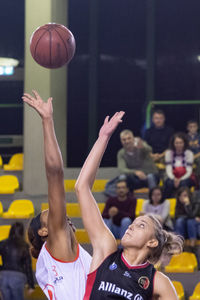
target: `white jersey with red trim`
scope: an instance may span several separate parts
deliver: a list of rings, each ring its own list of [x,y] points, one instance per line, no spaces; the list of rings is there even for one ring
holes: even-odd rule
[[[77,251],[77,255],[74,261],[68,262],[61,261],[53,257],[49,252],[47,248],[45,243],[42,248],[39,255],[36,266],[36,278],[39,285],[49,300],[82,300],[85,292],[86,282],[89,271],[91,260],[91,256],[78,244]]]

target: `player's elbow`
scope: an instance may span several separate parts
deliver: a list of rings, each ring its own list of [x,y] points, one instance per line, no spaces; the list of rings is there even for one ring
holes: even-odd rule
[[[79,181],[77,181],[75,185],[75,191],[77,196],[81,194],[79,193],[84,193],[85,190],[89,190],[89,186],[85,183],[83,183]]]
[[[78,181],[76,181],[75,186],[75,191],[77,195],[80,194],[81,190],[82,192],[83,187],[82,183]]]
[[[58,165],[59,166],[53,165],[55,166],[48,166],[46,167],[46,171],[47,177],[55,177],[55,176],[60,178],[64,178],[64,171],[62,166]]]

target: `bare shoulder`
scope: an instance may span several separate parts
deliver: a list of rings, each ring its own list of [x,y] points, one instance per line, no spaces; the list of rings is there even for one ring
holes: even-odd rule
[[[101,243],[95,243],[94,241],[93,248],[93,256],[90,271],[91,272],[97,269],[108,256],[116,251],[117,251],[117,245],[116,240],[112,234],[112,233],[107,230],[106,231],[102,236]]]
[[[153,299],[166,300],[177,300],[178,298],[174,287],[171,281],[167,276],[162,273],[158,271],[157,271],[155,275],[154,282],[154,286]]]
[[[47,247],[51,254],[51,255],[60,260],[66,261],[70,261],[74,260],[77,255],[77,246],[78,244],[73,231],[69,224],[65,229],[63,229],[58,232],[57,231],[54,237],[52,237],[48,236],[47,243]]]

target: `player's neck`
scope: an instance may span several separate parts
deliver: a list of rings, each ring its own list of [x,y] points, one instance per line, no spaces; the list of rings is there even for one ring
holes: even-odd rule
[[[126,249],[125,247],[122,254],[124,258],[130,266],[136,266],[141,265],[147,262],[147,251],[145,250],[139,249],[141,250],[130,248]]]

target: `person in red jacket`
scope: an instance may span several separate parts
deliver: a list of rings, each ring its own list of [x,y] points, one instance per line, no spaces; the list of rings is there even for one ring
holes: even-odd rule
[[[103,218],[105,223],[110,230],[112,232],[116,239],[121,239],[123,236],[129,225],[131,224],[135,217],[136,199],[129,193],[129,189],[125,180],[119,180],[116,184],[116,192],[117,196],[108,198],[103,212],[102,215]]]

